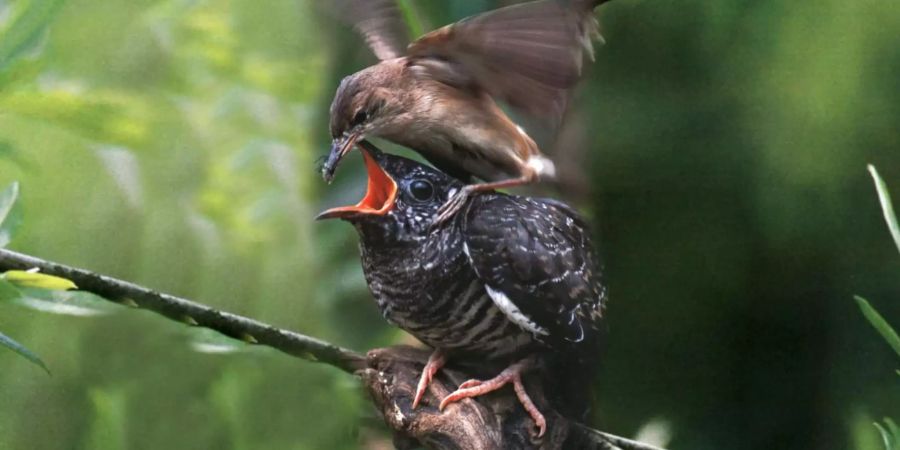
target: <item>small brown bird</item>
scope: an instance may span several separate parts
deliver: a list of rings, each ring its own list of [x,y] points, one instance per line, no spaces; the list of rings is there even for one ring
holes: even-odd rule
[[[542,0],[509,6],[474,16],[427,33],[405,48],[405,27],[394,0],[343,0],[347,15],[381,62],[344,78],[338,88],[331,107],[332,148],[322,170],[324,179],[330,182],[340,160],[358,141],[370,136],[379,137],[416,150],[439,169],[469,183],[473,175],[485,182],[468,185],[446,203],[438,213],[436,223],[442,222],[457,212],[472,192],[511,187],[554,176],[554,164],[541,153],[535,141],[498,106],[497,101],[504,102],[518,111],[554,127],[558,125],[564,112],[570,90],[580,78],[584,53],[593,56],[592,37],[598,36],[593,9],[609,0]]]

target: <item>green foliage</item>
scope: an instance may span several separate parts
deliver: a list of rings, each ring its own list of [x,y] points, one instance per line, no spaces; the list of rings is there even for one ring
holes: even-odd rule
[[[12,241],[12,236],[21,223],[21,210],[17,203],[18,191],[19,193],[18,183],[14,182],[0,193],[0,248],[4,247]]]
[[[123,450],[128,448],[126,437],[127,394],[121,387],[113,389],[93,389],[89,393],[92,414],[89,431],[84,448],[91,449]]]
[[[64,291],[41,288],[26,288],[20,290],[20,296],[15,299],[13,303],[41,312],[82,317],[103,316],[121,312],[123,307],[90,293],[79,291]]]
[[[900,228],[893,207],[888,189],[884,182],[873,165],[869,165],[868,169],[874,181],[883,213],[886,222],[892,237],[899,251],[900,251]],[[866,317],[895,351],[900,357],[900,338],[894,330],[880,314],[872,308],[866,300],[857,296],[856,299]]]
[[[397,5],[401,12],[409,30],[409,35],[413,37],[417,37],[431,30],[425,30],[421,20],[418,16],[412,4],[411,0],[397,0]]]
[[[900,357],[900,337],[890,325],[870,304],[867,300],[858,296],[854,296],[863,314],[866,318],[878,332],[894,350]]]
[[[15,5],[22,7],[14,12],[17,16],[7,28],[0,31],[0,73],[6,71],[17,59],[22,57],[41,37],[52,22],[65,0],[31,0]]]
[[[192,329],[189,336],[191,348],[198,352],[212,354],[221,354],[242,352],[246,352],[255,348],[245,342],[231,338],[215,331],[201,328],[202,329]]]
[[[3,247],[11,241],[13,234],[21,221],[20,212],[17,206],[18,183],[13,183],[0,194],[0,247]],[[0,345],[9,349],[42,368],[49,373],[47,366],[37,355],[16,341],[4,334],[0,333]],[[4,273],[0,277],[0,301],[16,299],[19,295],[18,290],[6,278]]]
[[[49,374],[49,370],[46,365],[39,356],[16,341],[0,332],[0,346],[5,347],[9,349],[42,368]],[[8,301],[15,301],[21,298],[21,292],[13,285],[0,277],[0,303]]]
[[[77,286],[71,281],[67,279],[55,276],[43,274],[33,270],[29,271],[11,270],[0,274],[0,278],[21,287],[28,287],[52,290],[62,290],[77,289]]]
[[[21,292],[15,286],[8,282],[0,278],[0,302],[13,301],[21,297]]]
[[[20,355],[34,364],[39,366],[45,370],[49,374],[49,370],[45,363],[34,353],[16,341],[2,333],[0,333],[0,346],[5,347]]]
[[[885,418],[883,424],[875,422],[875,425],[882,437],[886,450],[895,450],[900,449],[900,428],[891,418]]]
[[[584,66],[587,78],[572,97],[564,141],[555,154],[564,180],[577,180],[581,168],[591,184],[581,206],[592,212],[610,283],[609,337],[597,394],[599,422],[611,430],[634,430],[656,413],[673,423],[673,449],[845,449],[851,432],[835,423],[859,402],[878,412],[900,404],[895,378],[872,374],[873,367],[894,367],[893,352],[859,351],[862,344],[880,348],[864,320],[847,320],[847,293],[866,285],[880,298],[898,298],[894,258],[886,259],[883,223],[866,196],[871,187],[857,168],[871,160],[891,186],[897,177],[900,91],[896,90],[898,9],[894,1],[631,2],[615,0],[597,10],[606,45],[596,45],[596,63]],[[334,185],[323,185],[314,163],[328,149],[328,104],[340,78],[375,61],[357,37],[318,11],[319,0],[248,2],[165,0],[83,0],[69,3],[0,73],[0,188],[18,179],[27,189],[28,224],[16,233],[15,249],[119,277],[361,350],[411,339],[383,321],[364,285],[351,226],[311,222],[323,207],[357,201],[366,183],[356,153],[343,166]],[[81,302],[85,294],[1,285],[14,290],[0,306],[0,329],[40,352],[54,368],[53,379],[32,377],[34,368],[14,357],[0,359],[0,448],[149,448],[332,449],[389,448],[391,443],[352,377],[196,330],[138,310]],[[400,1],[413,34],[507,2],[491,0]],[[0,1],[0,29],[7,31],[38,0]],[[882,449],[868,416],[859,425],[870,437],[857,450]],[[894,323],[895,303],[877,304],[882,317]]]
[[[859,296],[854,296],[863,314],[870,323],[900,357],[900,336],[878,311],[873,308],[867,300]],[[874,181],[885,220],[899,251],[900,249],[900,231],[894,211],[888,189],[873,165],[869,165],[868,169]],[[883,424],[875,422],[874,425],[878,430],[883,440],[886,450],[895,450],[900,448],[900,430],[892,419],[886,417]]]
[[[0,141],[0,159],[7,159],[16,163],[21,167],[27,166],[27,161],[23,157],[19,151],[10,143],[5,141]]]
[[[326,319],[336,306],[323,301],[312,280],[330,277],[316,266],[351,241],[338,231],[329,247],[320,247],[311,229],[318,201],[313,162],[319,152],[313,121],[325,92],[332,90],[327,49],[320,39],[328,33],[310,1],[278,0],[267,3],[148,1],[83,1],[61,10],[40,46],[0,73],[0,141],[6,144],[0,159],[0,181],[6,186],[14,175],[29,187],[29,223],[16,237],[17,249],[145,284],[339,342],[366,342],[384,326],[343,330]],[[51,448],[64,441],[81,448],[235,448],[356,448],[361,394],[346,376],[264,351],[249,351],[252,346],[134,310],[114,315],[123,309],[78,292],[21,288],[12,303],[29,309],[1,305],[0,329],[43,349],[41,356],[53,363],[56,385],[22,386],[27,373],[1,360],[0,448]],[[20,411],[35,403],[35,392],[46,392],[62,410],[25,416]],[[227,401],[206,401],[206,386],[227,386]],[[52,439],[43,431],[54,428]]]
[[[0,301],[26,301],[30,297],[24,294],[17,288],[40,288],[40,290],[66,290],[75,288],[74,283],[63,278],[27,271],[12,270],[0,274]],[[21,221],[21,213],[18,207],[18,183],[13,183],[0,194],[0,247],[4,246],[10,242]],[[4,334],[0,333],[0,345],[9,349],[42,368],[49,374],[49,370],[39,356],[21,344]]]
[[[868,169],[874,181],[878,196],[888,228],[895,243],[900,252],[900,226],[894,211],[890,195],[887,186],[878,173],[876,168],[872,165],[868,165]]]

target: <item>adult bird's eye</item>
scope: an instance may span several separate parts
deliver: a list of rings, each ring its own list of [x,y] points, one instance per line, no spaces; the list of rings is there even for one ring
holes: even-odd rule
[[[367,120],[368,116],[367,112],[363,110],[359,110],[354,116],[352,121],[351,126],[355,127],[363,123]]]
[[[431,200],[434,194],[434,189],[431,183],[425,180],[414,180],[409,186],[409,191],[413,198],[419,201],[426,201]]]

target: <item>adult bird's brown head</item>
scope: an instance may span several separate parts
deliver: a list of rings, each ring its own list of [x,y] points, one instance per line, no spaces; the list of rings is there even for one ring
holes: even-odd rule
[[[379,64],[363,70],[343,79],[338,88],[330,110],[330,125],[332,140],[332,147],[323,169],[323,177],[330,183],[340,160],[359,142],[369,136],[381,136],[395,132],[404,125],[404,112],[408,107],[407,97],[411,92],[396,65]]]
[[[591,42],[598,30],[592,9],[607,0],[541,0],[509,6],[468,18],[428,33],[406,46],[405,25],[393,0],[339,0],[343,14],[363,36],[381,62],[345,78],[338,87],[331,109],[332,149],[323,167],[323,177],[330,182],[338,164],[356,142],[369,137],[380,137],[415,150],[444,172],[464,180],[479,178],[485,183],[466,186],[443,209],[437,221],[443,221],[459,209],[468,193],[523,184],[554,176],[554,164],[542,155],[535,141],[498,106],[498,102],[507,104],[517,111],[555,128],[564,113],[570,90],[581,77],[583,56],[593,54]]]

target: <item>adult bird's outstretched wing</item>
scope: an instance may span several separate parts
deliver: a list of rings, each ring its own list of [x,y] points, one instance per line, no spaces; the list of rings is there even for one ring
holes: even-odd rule
[[[408,54],[430,77],[458,87],[477,88],[529,115],[544,120],[555,128],[565,110],[569,90],[581,76],[584,53],[593,58],[592,38],[597,35],[597,22],[593,15],[593,8],[604,1],[596,0],[541,0],[505,7],[468,18],[433,31],[415,40],[409,47]]]
[[[586,224],[571,208],[557,201],[495,194],[483,194],[475,197],[471,200],[462,222],[466,253],[479,278],[484,282],[492,299],[507,317],[542,340],[579,342],[599,324],[606,293],[602,284],[599,269]]]
[[[391,59],[404,56],[407,46],[410,41],[407,27],[397,6],[396,0],[336,0],[332,7],[343,21],[354,27],[362,36],[377,58],[381,60]]]

